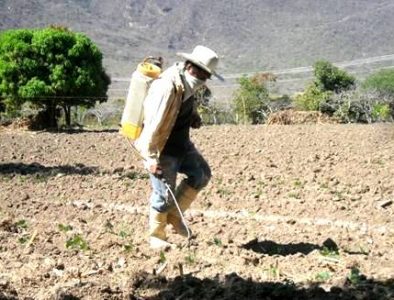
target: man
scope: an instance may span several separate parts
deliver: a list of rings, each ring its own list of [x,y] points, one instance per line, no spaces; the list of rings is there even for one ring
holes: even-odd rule
[[[202,46],[196,46],[191,54],[185,53],[177,53],[186,60],[174,65],[161,74],[152,84],[144,103],[144,125],[141,135],[135,143],[136,148],[145,160],[145,166],[149,171],[153,190],[150,200],[149,231],[150,243],[151,248],[164,248],[169,246],[165,229],[167,224],[171,224],[178,234],[187,237],[188,233],[179,213],[165,183],[175,192],[175,196],[182,213],[187,209],[196,197],[199,191],[208,184],[211,177],[211,172],[207,163],[190,140],[189,132],[191,127],[198,128],[201,124],[201,120],[197,113],[194,95],[198,88],[204,85],[211,75],[221,78],[215,71],[218,61],[218,55],[209,48]],[[186,178],[176,187],[177,172],[185,174]]]

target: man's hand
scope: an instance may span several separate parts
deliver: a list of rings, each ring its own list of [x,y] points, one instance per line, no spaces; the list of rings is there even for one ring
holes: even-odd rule
[[[158,164],[153,164],[151,165],[150,165],[148,169],[150,173],[151,173],[156,176],[160,177],[162,174],[162,169],[160,165]]]
[[[157,160],[153,159],[145,159],[143,163],[146,169],[152,174],[159,177],[162,176],[162,169]]]

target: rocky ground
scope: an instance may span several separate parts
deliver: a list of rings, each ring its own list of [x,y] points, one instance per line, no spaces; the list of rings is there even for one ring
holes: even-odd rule
[[[263,126],[210,126],[193,132],[193,139],[212,167],[213,179],[185,216],[193,231],[190,243],[173,234],[168,235],[177,248],[159,252],[148,249],[146,239],[149,187],[147,175],[123,138],[115,131],[89,131],[69,133],[32,132],[0,129],[0,299],[322,299],[394,299],[394,126],[389,124],[369,125],[325,125]]]

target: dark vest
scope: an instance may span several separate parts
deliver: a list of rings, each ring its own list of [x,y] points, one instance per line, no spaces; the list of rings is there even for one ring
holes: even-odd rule
[[[183,102],[181,106],[174,126],[171,132],[164,148],[161,154],[176,156],[183,155],[190,145],[190,126],[192,118],[194,102],[194,96],[191,96],[190,98]]]

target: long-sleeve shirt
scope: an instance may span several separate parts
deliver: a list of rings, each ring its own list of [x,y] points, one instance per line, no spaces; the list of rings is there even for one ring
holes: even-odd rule
[[[175,64],[160,75],[160,77],[153,82],[150,88],[147,96],[144,102],[144,126],[140,136],[135,142],[135,146],[148,165],[150,164],[157,163],[161,153],[173,128],[177,118],[183,99],[185,88],[180,74],[184,64]]]

